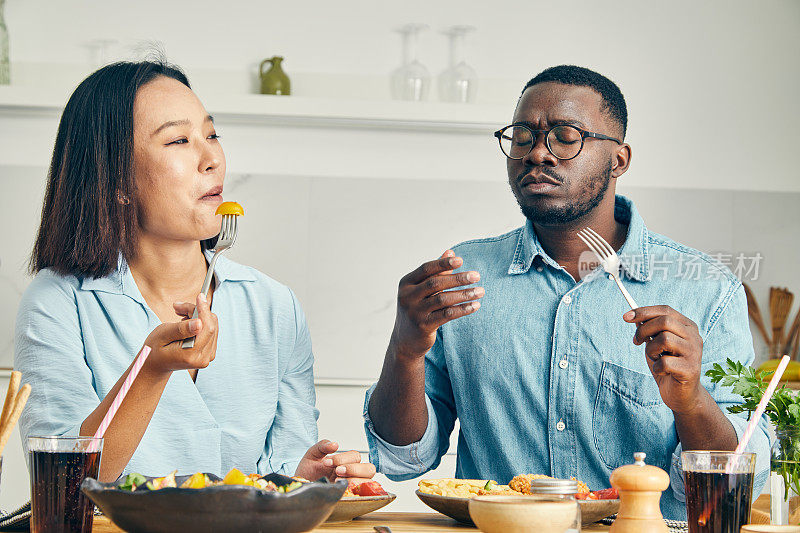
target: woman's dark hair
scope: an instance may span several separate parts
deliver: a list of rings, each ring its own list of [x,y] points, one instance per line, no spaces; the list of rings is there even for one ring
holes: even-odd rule
[[[133,172],[133,111],[136,94],[141,87],[161,76],[172,78],[189,87],[189,81],[180,68],[163,61],[141,61],[110,64],[94,72],[77,87],[66,105],[60,121],[48,175],[40,225],[30,261],[30,272],[35,273],[47,267],[62,275],[103,277],[117,269],[120,251],[127,259],[135,253],[138,232],[136,189]]]

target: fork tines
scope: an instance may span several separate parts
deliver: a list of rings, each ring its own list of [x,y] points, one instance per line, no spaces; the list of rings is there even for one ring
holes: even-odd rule
[[[227,214],[222,216],[222,223],[220,232],[218,242],[224,241],[235,240],[237,234],[238,216],[236,215]]]
[[[591,227],[587,227],[576,233],[601,260],[614,256],[615,252],[611,246],[596,232]]]
[[[600,260],[603,268],[610,276],[616,284],[632,309],[639,307],[633,298],[621,282],[620,277],[621,260],[609,243],[593,229],[587,227],[577,232],[578,236]]]

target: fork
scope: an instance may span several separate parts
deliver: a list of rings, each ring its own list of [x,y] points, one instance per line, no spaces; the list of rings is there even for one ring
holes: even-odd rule
[[[227,214],[222,216],[222,220],[220,234],[214,249],[215,251],[209,264],[206,276],[202,288],[202,293],[207,296],[213,276],[216,261],[221,253],[232,247],[235,241],[237,234],[237,221],[238,215]],[[195,337],[184,339],[181,345],[182,348],[192,348],[194,345]],[[198,314],[196,306],[191,318],[197,318]]]
[[[577,232],[577,235],[599,259],[604,269],[611,277],[615,282],[632,309],[638,308],[637,304],[621,282],[619,275],[621,262],[619,257],[611,246],[597,232],[587,227]]]

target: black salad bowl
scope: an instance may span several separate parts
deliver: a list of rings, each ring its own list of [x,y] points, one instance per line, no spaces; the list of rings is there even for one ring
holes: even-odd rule
[[[117,483],[101,483],[91,477],[82,482],[82,490],[100,509],[103,513],[119,527],[129,532],[264,532],[298,533],[312,530],[326,520],[347,488],[347,482],[342,479],[333,484],[325,481],[306,483],[288,493],[269,492],[253,487],[238,485],[222,485],[200,489],[168,488],[152,491],[143,486],[134,491],[120,489]],[[277,474],[269,474],[263,478],[280,486],[292,483],[294,479]],[[189,476],[177,476],[176,481],[179,487]],[[217,476],[209,475],[213,480],[220,480]]]

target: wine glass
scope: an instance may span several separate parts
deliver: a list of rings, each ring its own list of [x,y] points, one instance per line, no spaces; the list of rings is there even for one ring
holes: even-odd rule
[[[420,32],[427,29],[428,25],[417,23],[410,23],[399,29],[403,39],[403,62],[401,66],[392,72],[391,79],[391,94],[394,99],[403,100],[420,101],[426,99],[430,84],[430,74],[426,67],[417,60],[418,37]]]
[[[438,75],[438,82],[440,97],[445,102],[469,103],[474,102],[477,94],[477,72],[464,61],[464,44],[465,36],[475,30],[474,26],[460,25],[450,27],[444,34],[449,35],[450,55],[449,67]]]

